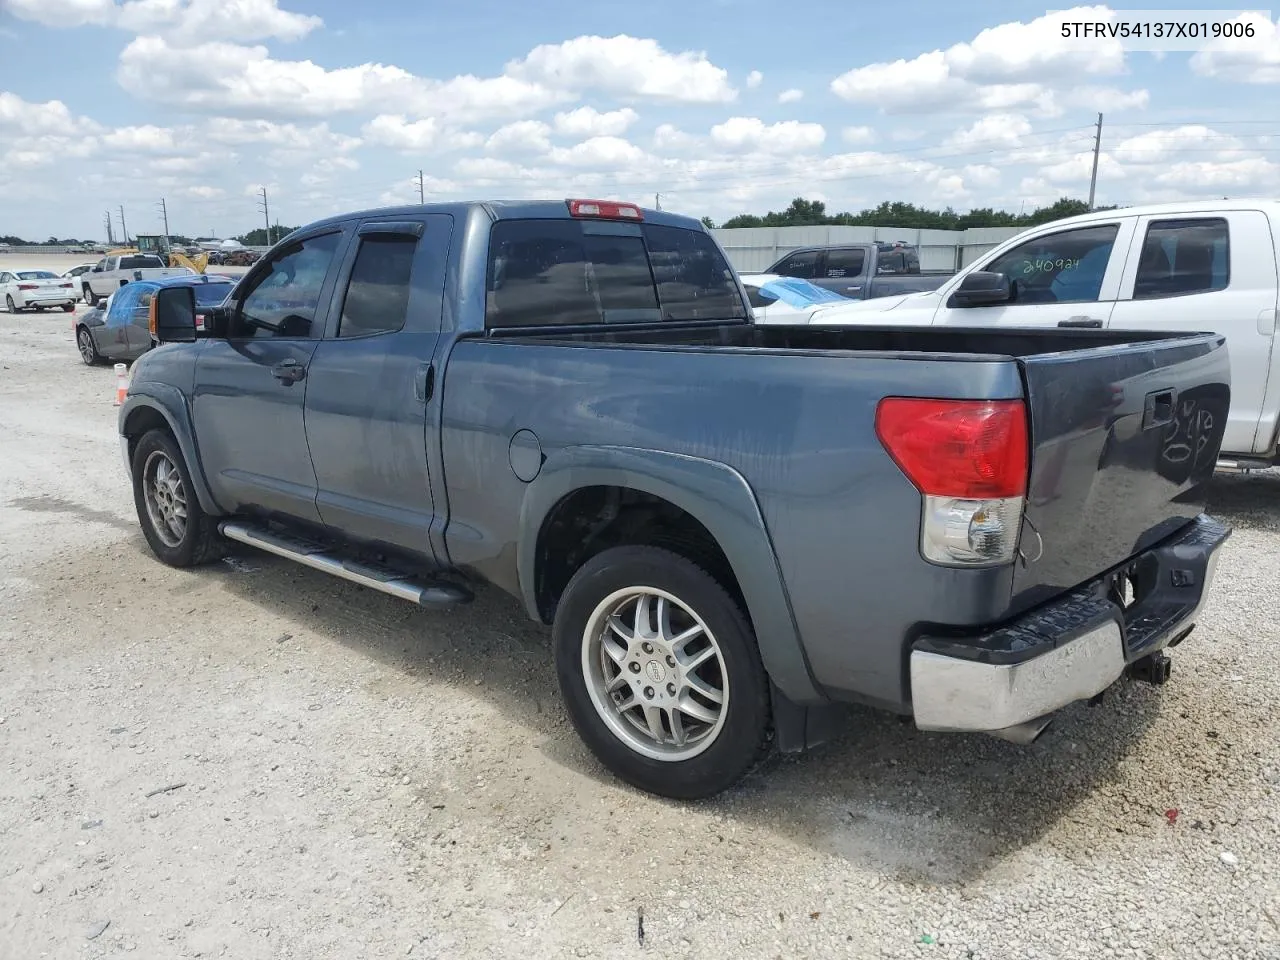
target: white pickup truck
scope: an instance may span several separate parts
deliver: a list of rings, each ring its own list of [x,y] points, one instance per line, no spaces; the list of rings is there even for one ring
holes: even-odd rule
[[[1070,327],[1213,332],[1226,336],[1231,364],[1231,399],[1221,458],[1247,467],[1280,462],[1280,376],[1271,376],[1280,360],[1276,345],[1280,301],[1277,245],[1280,240],[1280,200],[1241,200],[1171,203],[1095,212],[1035,227],[1000,244],[933,291],[860,302],[825,310],[813,319],[818,324],[914,325],[943,324],[968,327]]]
[[[168,268],[159,256],[145,254],[124,254],[104,257],[89,271],[80,276],[83,299],[90,305],[95,305],[124,285],[135,280],[154,279],[172,276],[188,275],[193,272],[185,267]]]

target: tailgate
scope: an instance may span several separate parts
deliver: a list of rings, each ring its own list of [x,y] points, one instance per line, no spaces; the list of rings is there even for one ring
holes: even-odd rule
[[[1029,406],[1031,442],[1030,478],[1022,540],[1014,580],[1014,608],[1023,609],[1106,572],[1173,533],[1203,511],[1223,436],[1229,405],[1229,362],[1224,336],[1199,334],[1020,358]]]

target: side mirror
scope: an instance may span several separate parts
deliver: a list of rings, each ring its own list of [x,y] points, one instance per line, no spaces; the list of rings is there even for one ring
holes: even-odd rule
[[[976,271],[966,275],[952,295],[952,305],[958,307],[970,307],[992,305],[1009,302],[1014,299],[1014,286],[1005,274],[985,271]]]
[[[189,287],[170,287],[156,291],[152,300],[150,318],[150,332],[153,339],[162,344],[173,342],[192,342],[196,340],[196,317],[194,291]]]

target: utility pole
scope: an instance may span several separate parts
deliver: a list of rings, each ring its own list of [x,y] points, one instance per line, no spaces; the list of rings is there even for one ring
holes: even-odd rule
[[[424,181],[423,172],[420,168],[418,172],[417,183],[419,192],[420,204],[425,204],[424,193]]]
[[[111,219],[111,214],[109,210],[104,211],[104,221],[107,237],[107,241],[109,245],[114,245],[114,240],[113,227]]]
[[[661,194],[656,192],[655,193],[655,209],[661,212],[661,204],[660,200]]]
[[[1094,208],[1095,196],[1103,118],[1103,114],[1099,112],[1097,118],[1095,140],[1093,155],[1091,179],[1089,193],[1088,208],[1091,212]]]
[[[168,238],[169,234],[169,226],[167,216],[167,209],[165,199],[161,198],[157,205],[160,209],[163,220],[165,237]]]
[[[120,205],[119,209],[122,233],[123,235],[123,243],[127,245],[129,242],[129,235],[128,233],[124,215],[123,206]]]
[[[266,229],[267,245],[271,246],[271,231],[269,214],[267,189],[264,185],[261,189],[261,204],[264,215],[264,221]]]

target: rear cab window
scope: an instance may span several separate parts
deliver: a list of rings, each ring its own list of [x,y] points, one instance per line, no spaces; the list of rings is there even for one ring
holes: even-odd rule
[[[490,328],[577,324],[606,324],[669,321],[745,319],[749,316],[730,267],[712,239],[702,231],[671,226],[574,219],[499,220],[492,227],[487,275],[486,326]]]
[[[1227,221],[1223,218],[1213,218],[1152,221],[1149,225],[1144,239],[1134,286],[1133,299],[1153,299],[1219,291],[1227,288],[1229,281],[1229,234]]]

